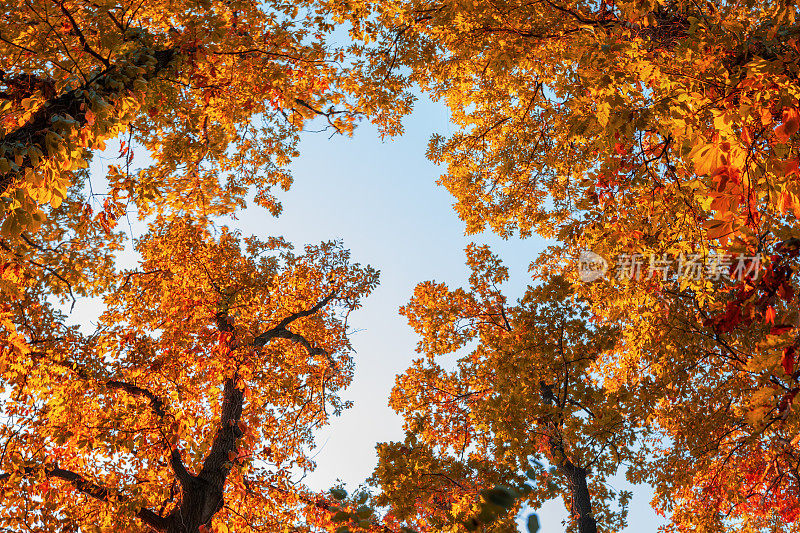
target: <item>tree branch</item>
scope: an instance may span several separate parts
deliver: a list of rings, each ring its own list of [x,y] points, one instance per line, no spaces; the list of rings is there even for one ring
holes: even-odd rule
[[[548,439],[550,453],[558,471],[567,478],[567,482],[572,496],[572,512],[578,523],[579,533],[597,533],[597,523],[592,514],[591,499],[587,484],[588,470],[574,464],[566,455],[561,437],[557,438],[555,434],[551,434]],[[560,407],[551,386],[540,380],[540,394],[545,403]],[[555,426],[551,431],[556,432]]]
[[[256,347],[262,347],[269,343],[273,338],[285,338],[294,340],[291,336],[296,335],[285,328],[297,319],[309,316],[315,314],[334,298],[336,297],[336,291],[333,291],[311,308],[307,310],[294,313],[285,318],[276,326],[257,336],[252,344]],[[303,340],[307,344],[309,343],[304,338]]]
[[[104,58],[90,46],[83,33],[69,10],[67,9],[63,2],[56,2],[63,14],[67,17],[74,32],[83,46],[83,50],[100,61],[106,68],[110,67],[109,59]]]
[[[174,463],[173,468],[182,484],[182,496],[180,505],[174,508],[167,519],[170,523],[181,523],[189,532],[202,525],[208,524],[214,516],[224,505],[224,487],[237,453],[238,442],[243,434],[239,426],[244,404],[244,391],[238,384],[238,374],[225,379],[218,427],[209,451],[198,474],[193,477],[183,466],[177,451],[173,451],[171,459]],[[308,310],[294,313],[281,320],[278,325],[256,337],[254,345],[258,347],[263,346],[275,338],[286,338],[302,344],[312,353],[320,353],[319,349],[315,349],[305,338],[288,330],[287,326],[296,320],[316,313],[336,296],[336,291],[332,292]],[[233,330],[232,324],[226,320],[227,315],[217,315],[215,319],[226,327],[222,330]]]
[[[70,370],[83,380],[90,381],[99,381],[112,390],[120,390],[134,396],[143,397],[148,400],[150,408],[160,419],[166,416],[166,407],[164,401],[152,392],[142,387],[130,383],[112,379],[105,381],[101,378],[93,376],[77,363],[68,360],[60,361],[50,359],[45,352],[31,352],[30,357],[40,359],[46,359],[51,363],[57,366]]]
[[[127,498],[72,471],[54,466],[46,466],[42,467],[27,467],[15,473],[21,473],[26,477],[43,471],[47,477],[60,479],[69,483],[80,492],[100,501],[107,502],[125,502]],[[156,531],[167,531],[167,522],[164,517],[146,508],[140,508],[136,514],[137,518]],[[0,473],[0,483],[12,477],[12,473]]]
[[[86,93],[93,92],[113,105],[114,101],[125,93],[127,89],[119,89],[116,85],[116,65],[110,65],[80,87],[50,98],[38,109],[26,123],[0,138],[0,155],[10,150],[19,143],[28,146],[36,146],[45,155],[50,153],[45,138],[51,132],[52,118],[58,116],[69,115],[77,121],[81,128],[88,123],[87,113],[91,107],[86,99]],[[170,65],[178,53],[176,47],[152,52],[157,63],[143,75],[146,79],[151,79]],[[19,176],[24,176],[25,169],[34,166],[26,154],[21,165],[13,165],[11,170],[0,174],[0,194],[6,191]]]
[[[176,477],[182,486],[186,486],[192,481],[194,477],[187,469],[184,464],[180,453],[177,449],[173,449],[170,454],[170,465]]]
[[[121,390],[131,395],[143,397],[147,399],[152,410],[160,419],[166,416],[166,411],[164,403],[160,398],[150,391],[141,387],[129,383],[116,380],[111,380],[104,383],[107,387],[113,390]]]

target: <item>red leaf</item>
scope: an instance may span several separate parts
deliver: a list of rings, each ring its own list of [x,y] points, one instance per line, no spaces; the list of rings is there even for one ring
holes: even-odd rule
[[[788,281],[784,281],[778,288],[776,292],[779,297],[785,301],[789,301],[793,298],[794,294],[794,289]]]
[[[794,158],[784,162],[784,171],[787,176],[793,175],[800,176],[800,160]]]
[[[771,328],[769,335],[780,335],[788,331],[793,330],[794,326],[787,324],[776,324]]]
[[[782,398],[779,403],[778,408],[780,414],[783,414],[786,410],[792,403],[794,399],[800,390],[799,388],[794,388],[794,389],[786,393]]]
[[[791,376],[793,373],[795,362],[795,349],[792,345],[784,350],[783,354],[781,358],[781,364],[784,370],[787,375]]]

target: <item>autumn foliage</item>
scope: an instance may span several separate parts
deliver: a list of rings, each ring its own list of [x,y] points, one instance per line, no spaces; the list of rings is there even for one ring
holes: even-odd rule
[[[800,531],[800,320],[797,270],[800,266],[800,28],[792,1],[566,1],[410,0],[294,2],[181,1],[169,4],[52,0],[3,5],[0,39],[0,285],[2,420],[0,427],[0,527],[10,530],[186,531],[403,531],[515,530],[518,511],[560,496],[569,514],[568,531],[621,531],[632,494],[610,486],[617,473],[655,489],[654,507],[668,519],[667,531]],[[245,237],[220,224],[249,200],[279,214],[274,188],[290,186],[286,165],[296,153],[297,134],[308,121],[348,134],[362,116],[377,123],[382,134],[399,134],[412,85],[448,105],[455,129],[451,136],[433,135],[429,149],[468,232],[551,239],[552,244],[531,266],[532,284],[515,303],[502,290],[509,273],[489,248],[469,246],[467,288],[423,281],[401,312],[418,335],[420,358],[398,379],[389,403],[404,418],[405,440],[379,444],[372,494],[316,494],[290,480],[311,467],[312,431],[347,406],[337,395],[353,375],[345,318],[377,284],[377,272],[352,262],[340,243],[323,243],[296,253],[282,239]],[[135,243],[139,266],[121,270],[116,258],[131,244],[115,224],[125,215],[144,228]],[[84,297],[103,304],[94,331],[71,321],[73,304]],[[87,167],[113,140],[120,159],[100,178]],[[606,274],[587,281],[577,269],[587,250],[604,261]],[[630,258],[646,261],[634,276]],[[88,185],[102,182],[102,200]]]
[[[259,239],[229,231],[218,217],[236,212],[249,199],[277,214],[281,208],[271,190],[292,183],[285,166],[296,154],[297,135],[311,118],[332,132],[347,133],[364,117],[390,134],[398,128],[397,115],[409,103],[391,79],[375,80],[361,70],[346,48],[331,41],[332,16],[324,4],[267,2],[87,2],[79,1],[3,2],[0,26],[0,392],[0,529],[14,531],[157,531],[174,532],[274,530],[291,525],[322,528],[330,521],[330,497],[312,493],[296,481],[312,464],[313,432],[348,405],[337,394],[353,377],[345,318],[377,284],[377,271],[353,263],[340,242],[321,243],[296,253],[280,237]],[[98,175],[88,168],[102,150],[115,161]],[[94,322],[79,308],[88,297],[100,311]],[[116,263],[124,251],[137,258],[126,270]],[[116,225],[126,218],[125,233]]]
[[[609,513],[615,496],[604,480],[623,463],[630,481],[651,483],[656,492],[655,506],[670,519],[669,531],[792,531],[798,529],[798,377],[798,158],[799,111],[797,9],[793,2],[487,2],[430,2],[421,0],[379,2],[372,13],[384,23],[378,33],[386,38],[385,52],[410,69],[412,79],[448,106],[457,129],[451,136],[433,136],[428,155],[446,169],[439,182],[449,189],[469,233],[490,229],[503,236],[536,234],[556,241],[532,266],[535,286],[516,304],[507,304],[499,291],[485,304],[488,288],[452,289],[431,282],[420,286],[405,313],[421,337],[422,359],[399,379],[392,403],[406,419],[408,437],[426,458],[426,467],[398,468],[400,449],[387,447],[375,480],[399,512],[439,528],[437,514],[409,506],[408,487],[438,495],[437,505],[452,531],[470,522],[467,493],[472,494],[471,513],[479,513],[482,491],[496,483],[518,492],[518,502],[537,503],[543,496],[520,491],[521,476],[534,461],[552,465],[576,531],[619,530],[624,511]],[[566,305],[588,333],[615,332],[608,344],[597,341],[582,349],[581,365],[562,355],[572,383],[589,383],[597,390],[565,387],[561,396],[554,394],[565,379],[543,370],[555,357],[545,342],[514,348],[508,337],[532,335],[542,326],[556,339],[559,327],[514,321],[523,308],[536,305]],[[554,405],[560,409],[558,431],[575,426],[563,439],[564,456],[528,447],[536,431],[514,416],[552,417]],[[578,260],[587,249],[607,261],[607,275],[589,283],[578,277]],[[442,370],[436,358],[462,346],[468,338],[478,343],[470,355],[459,355],[457,373]],[[537,390],[524,371],[506,372],[499,359],[510,352],[515,365],[534,360],[543,387]],[[623,431],[619,436],[591,427],[596,418],[608,420],[604,405],[611,405]],[[663,263],[686,264],[690,257],[701,269],[667,272],[649,267]],[[567,466],[583,467],[592,501],[586,506],[583,489]],[[586,451],[594,444],[612,455],[606,467]],[[632,257],[645,261],[639,275],[624,275]],[[480,434],[493,448],[465,444]],[[480,469],[471,454],[493,459]],[[566,280],[569,290],[551,288],[555,279]],[[575,350],[573,340],[566,338],[558,350]],[[486,406],[496,402],[505,407],[489,415]],[[446,443],[434,443],[436,431],[448,436]],[[438,468],[454,480],[449,482],[432,473]],[[509,391],[516,387],[529,391],[519,397]]]
[[[223,231],[216,238],[193,220],[177,220],[152,229],[137,245],[142,261],[139,269],[119,272],[114,289],[105,296],[106,309],[90,335],[63,323],[66,317],[49,302],[41,283],[30,277],[6,315],[22,341],[5,348],[2,368],[6,391],[2,522],[12,527],[22,522],[51,532],[78,524],[116,531],[140,530],[137,519],[158,531],[191,531],[216,522],[238,532],[296,519],[295,508],[313,496],[292,484],[294,470],[313,467],[307,452],[312,430],[345,407],[336,394],[353,376],[342,312],[353,309],[378,281],[375,272],[349,264],[346,252],[333,242],[309,248],[297,256],[280,240],[264,242]],[[35,522],[30,519],[31,507],[36,507]]]

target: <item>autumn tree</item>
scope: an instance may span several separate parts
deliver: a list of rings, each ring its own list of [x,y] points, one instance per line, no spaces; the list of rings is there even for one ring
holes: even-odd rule
[[[585,533],[622,528],[631,493],[612,491],[605,482],[621,465],[637,461],[636,436],[645,430],[628,424],[627,413],[635,410],[636,399],[625,386],[610,393],[588,371],[616,340],[615,329],[590,326],[588,307],[574,294],[568,281],[557,277],[528,291],[516,305],[509,305],[498,287],[509,276],[505,267],[484,247],[468,248],[468,262],[472,272],[469,289],[450,289],[442,283],[426,282],[417,286],[412,301],[401,310],[420,337],[420,357],[398,380],[389,402],[405,419],[406,441],[379,446],[379,465],[372,480],[383,490],[377,501],[388,506],[392,519],[409,522],[422,531],[459,531],[490,527],[498,531],[517,531],[516,512],[503,512],[504,497],[514,501],[513,510],[517,512],[522,504],[537,508],[546,500],[563,496],[574,530]],[[454,353],[459,354],[455,368],[439,359]]]
[[[618,340],[586,371],[602,380],[605,395],[624,387],[634,392],[640,403],[627,424],[643,424],[660,432],[660,446],[630,479],[654,484],[660,509],[670,515],[675,529],[715,531],[797,531],[800,489],[796,400],[800,386],[797,361],[798,149],[799,110],[797,8],[793,2],[639,1],[584,2],[545,0],[538,2],[388,0],[351,9],[361,34],[382,42],[384,54],[408,69],[411,80],[448,105],[457,131],[449,137],[434,136],[428,155],[447,169],[440,181],[455,195],[457,212],[471,233],[488,228],[503,236],[537,234],[559,242],[538,261],[550,266],[546,274],[568,278],[588,306],[592,325],[619,329]],[[608,262],[608,275],[588,284],[577,277],[582,250],[590,250]],[[367,8],[379,24],[357,23]],[[636,276],[629,269],[635,257],[645,263]],[[673,264],[672,273],[658,266]]]
[[[404,110],[409,100],[395,97],[402,87],[392,76],[370,77],[345,47],[332,43],[333,17],[323,4],[312,2],[176,1],[165,5],[151,2],[48,0],[39,2],[3,2],[0,35],[0,187],[4,236],[12,236],[37,225],[44,216],[42,206],[57,206],[66,195],[76,169],[85,168],[95,151],[103,149],[107,140],[123,136],[120,163],[108,168],[110,215],[120,204],[147,213],[172,208],[212,215],[229,213],[242,206],[248,193],[255,193],[255,202],[277,212],[280,206],[270,191],[273,186],[288,187],[291,180],[284,167],[295,154],[296,133],[309,118],[319,118],[331,131],[350,132],[360,116],[372,118],[386,133],[400,128],[393,110]],[[147,166],[135,171],[131,166],[134,150],[150,157]]]
[[[246,238],[224,229],[211,236],[205,224],[188,219],[155,222],[136,246],[143,260],[138,268],[117,273],[110,263],[103,293],[106,308],[91,332],[69,322],[69,316],[54,302],[46,271],[24,278],[4,319],[16,326],[16,336],[5,339],[1,369],[4,391],[0,493],[0,524],[7,530],[68,531],[251,531],[325,523],[327,504],[293,481],[296,473],[314,467],[309,455],[313,430],[347,405],[336,394],[353,377],[345,317],[377,283],[376,272],[349,262],[348,253],[335,242],[308,247],[298,256],[283,240]],[[71,242],[51,240],[47,248],[34,247],[26,259],[47,264]],[[62,219],[46,221],[42,231],[63,234]],[[54,211],[69,218],[70,200]]]
[[[225,229],[218,217],[236,213],[249,199],[277,214],[281,209],[273,189],[291,185],[286,165],[295,156],[298,134],[310,120],[334,133],[349,133],[362,117],[374,121],[385,134],[399,131],[398,113],[408,108],[404,82],[390,73],[365,69],[357,51],[335,42],[335,16],[323,2],[249,2],[227,1],[150,2],[49,0],[3,4],[0,20],[0,348],[0,528],[12,531],[245,531],[324,527],[331,513],[330,503],[297,483],[296,476],[312,468],[313,431],[346,406],[337,394],[353,377],[346,317],[377,284],[377,272],[351,263],[340,243],[323,243],[296,254],[282,239],[246,237]],[[119,159],[98,175],[87,170],[95,154],[113,146]],[[75,302],[91,298],[102,311],[94,325],[75,310]],[[126,271],[116,261],[137,231],[135,258]],[[125,233],[115,227],[121,216],[132,222]]]

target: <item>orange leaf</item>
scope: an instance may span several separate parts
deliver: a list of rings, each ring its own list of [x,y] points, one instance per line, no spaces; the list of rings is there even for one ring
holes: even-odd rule
[[[695,173],[699,175],[712,175],[718,170],[720,166],[726,164],[726,148],[723,144],[717,143],[712,143],[706,145],[698,144],[689,155],[694,164]]]
[[[767,306],[767,307],[765,311],[765,323],[774,324],[775,316],[776,318],[776,313],[775,309],[771,306]]]
[[[708,228],[707,233],[707,239],[718,239],[725,238],[733,231],[731,223],[729,221],[721,220],[713,220],[703,223]]]

